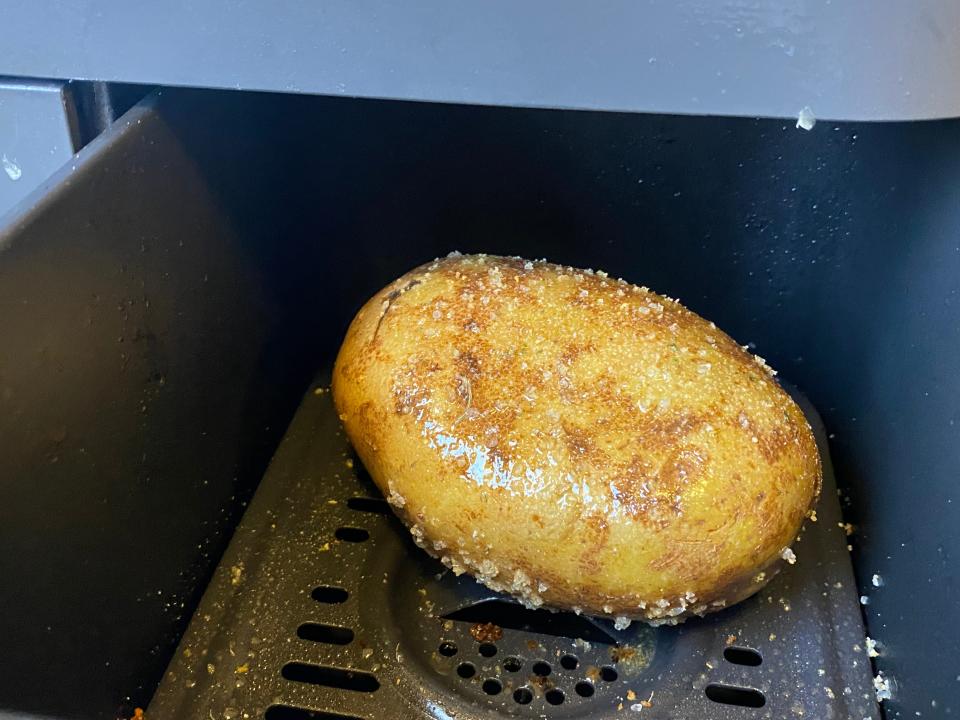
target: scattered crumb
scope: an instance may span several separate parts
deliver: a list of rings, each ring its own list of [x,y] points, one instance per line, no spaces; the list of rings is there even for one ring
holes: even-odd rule
[[[240,665],[235,668],[235,673],[240,674],[246,674],[249,670],[249,663],[245,663]]]
[[[884,700],[889,700],[893,698],[891,683],[889,679],[884,677],[881,670],[873,680],[873,683],[876,695],[877,702],[881,702]]]
[[[131,720],[145,720],[146,717],[143,709],[139,707],[135,708],[131,717]]]
[[[629,689],[626,694],[626,698],[628,701],[632,701],[636,699],[636,695],[634,691],[635,690]]]
[[[879,643],[875,640],[867,636],[865,639],[865,644],[868,656],[872,658],[880,656],[879,647]]]
[[[811,509],[809,512],[808,517],[810,521],[814,523],[818,521],[816,510]]]
[[[628,628],[631,624],[631,620],[624,616],[616,616],[614,624],[614,628],[617,630],[624,630]]]
[[[347,458],[344,463],[347,468],[351,468],[351,470],[354,466],[354,462],[351,458]]]
[[[777,639],[777,635],[774,633],[770,633],[768,640],[771,641],[771,642],[776,640]]]
[[[824,690],[828,698],[832,700],[835,699],[835,694],[833,690],[829,687],[824,687]]]
[[[861,595],[859,599],[861,605],[865,606],[869,604],[869,597],[866,595]]]
[[[495,642],[501,639],[503,635],[503,631],[501,627],[492,623],[479,623],[472,625],[469,631],[470,635],[478,642]]]
[[[338,503],[339,502],[335,499],[329,499],[327,502],[328,505],[337,505]]]
[[[313,390],[314,395],[318,396],[323,395],[326,391],[327,393],[327,389],[322,387],[318,387]]]
[[[844,530],[845,534],[849,537],[854,533],[855,527],[850,523],[845,523],[839,522],[837,526]]]
[[[728,646],[733,645],[737,640],[737,636],[732,634],[726,637],[725,644]]]
[[[230,568],[231,582],[232,586],[238,586],[241,581],[244,568],[244,564],[241,562]]]
[[[818,668],[818,676],[822,677],[826,674],[824,669],[822,668]]]
[[[208,663],[206,667],[208,674],[212,675],[214,674],[216,669],[214,664],[212,663]]]
[[[884,582],[883,578],[878,574],[874,574],[872,577],[872,583],[874,587],[879,587],[883,586]]]
[[[804,106],[798,114],[796,125],[797,129],[802,129],[806,131],[812,130],[816,123],[816,118],[812,110],[809,106]]]
[[[325,542],[319,549],[320,552],[325,552],[330,550],[330,544],[329,542]]]
[[[791,548],[787,547],[781,551],[781,558],[785,560],[792,565],[796,563],[797,559],[795,554]]]

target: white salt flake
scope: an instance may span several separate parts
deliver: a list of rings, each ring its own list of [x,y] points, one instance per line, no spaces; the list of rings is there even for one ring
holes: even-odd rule
[[[883,578],[878,574],[874,574],[872,577],[872,583],[874,587],[879,587],[883,586],[884,582]]]
[[[614,624],[614,628],[617,630],[624,630],[628,628],[631,624],[631,620],[624,616],[616,616]]]
[[[795,554],[790,547],[786,547],[781,552],[781,558],[785,560],[792,565],[796,563],[797,559]]]
[[[807,131],[812,130],[816,123],[816,118],[812,110],[809,106],[804,106],[804,108],[799,112],[796,127]]]

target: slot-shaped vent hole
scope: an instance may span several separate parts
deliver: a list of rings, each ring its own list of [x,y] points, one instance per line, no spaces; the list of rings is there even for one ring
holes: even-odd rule
[[[533,693],[528,687],[520,687],[515,690],[513,694],[513,698],[515,702],[522,705],[529,704],[533,698]]]
[[[290,662],[283,666],[281,673],[284,678],[291,681],[361,692],[373,692],[379,689],[380,683],[374,675],[359,670],[345,669],[300,662]]]
[[[446,657],[451,657],[457,654],[458,650],[457,646],[452,642],[448,641],[444,641],[439,645],[438,650],[439,654]]]
[[[473,677],[476,673],[476,667],[471,663],[465,662],[460,664],[457,668],[457,673],[461,678],[468,679]]]
[[[547,663],[542,661],[538,661],[532,666],[532,670],[535,675],[543,677],[549,676],[551,674],[552,670],[551,666]]]
[[[611,682],[616,681],[618,677],[618,673],[613,667],[609,666],[603,666],[600,671],[600,675],[601,679],[607,682]]]
[[[483,681],[482,688],[485,693],[489,695],[498,695],[502,690],[502,685],[498,679],[490,678]]]
[[[489,643],[484,643],[479,646],[478,651],[483,657],[491,658],[497,654],[497,648],[495,644]]]
[[[556,688],[552,688],[546,692],[544,696],[547,702],[552,705],[559,705],[564,702],[565,698],[564,692]]]
[[[374,513],[388,515],[392,513],[388,503],[384,500],[379,498],[357,497],[353,497],[347,500],[348,508],[362,512]]]
[[[265,720],[363,720],[355,716],[321,711],[317,711],[286,705],[273,705],[267,709],[264,715]]]
[[[755,689],[712,683],[705,688],[705,693],[710,700],[722,704],[753,708],[759,708],[765,706],[765,698],[763,694]]]
[[[453,611],[441,618],[473,624],[484,624],[491,623],[502,628],[574,639],[581,639],[592,643],[615,644],[615,639],[591,622],[570,612],[552,612],[542,609],[533,610],[525,608],[517,603],[503,600],[486,600]]]
[[[345,589],[332,586],[319,586],[312,591],[311,596],[315,601],[327,604],[340,604],[345,602],[348,598],[349,594]]]
[[[580,681],[575,686],[575,692],[580,696],[586,698],[592,697],[594,695],[595,691],[594,685],[588,681]]]
[[[560,659],[560,663],[563,668],[567,670],[574,670],[579,666],[579,661],[577,657],[571,654],[565,654]]]
[[[339,645],[346,645],[353,641],[354,637],[354,633],[352,629],[312,622],[306,622],[299,626],[297,632],[299,638],[315,642]]]
[[[723,653],[724,657],[728,662],[739,665],[748,666],[759,666],[762,662],[762,655],[756,650],[748,647],[738,646],[730,646],[725,648]]]
[[[503,663],[503,667],[506,671],[511,672],[518,672],[522,667],[522,659],[515,657],[507,657]]]
[[[335,532],[335,537],[342,541],[357,543],[366,541],[370,536],[368,531],[362,528],[348,527],[340,527]]]

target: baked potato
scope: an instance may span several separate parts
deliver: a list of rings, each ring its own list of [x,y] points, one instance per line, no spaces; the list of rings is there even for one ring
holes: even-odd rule
[[[671,624],[727,606],[757,592],[793,554],[789,548],[820,492],[821,466],[813,434],[801,410],[779,386],[767,365],[679,302],[602,273],[515,258],[455,254],[410,271],[370,299],[351,323],[335,364],[332,391],[343,425],[362,462],[420,546],[458,574],[467,572],[492,589],[511,594],[530,607],[546,606],[613,618],[622,627],[632,619]]]

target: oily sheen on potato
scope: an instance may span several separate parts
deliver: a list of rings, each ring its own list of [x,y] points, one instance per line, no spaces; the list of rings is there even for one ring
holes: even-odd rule
[[[621,627],[631,619],[673,623],[727,606],[757,592],[793,554],[789,547],[820,492],[821,468],[812,432],[800,409],[773,379],[773,371],[709,322],[670,299],[602,273],[515,258],[455,254],[408,272],[372,298],[353,320],[334,366],[333,397],[345,429],[363,463],[419,545],[457,573],[468,572],[490,588],[512,594],[529,607],[544,606],[616,618]]]

